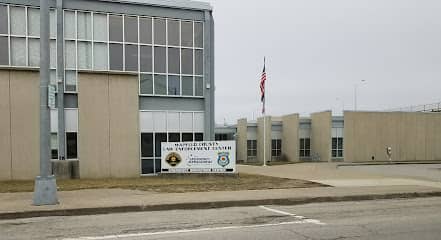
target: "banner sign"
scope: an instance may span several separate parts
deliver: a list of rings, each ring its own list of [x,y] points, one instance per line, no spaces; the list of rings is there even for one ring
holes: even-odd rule
[[[236,173],[236,141],[209,141],[208,142],[204,142],[162,143],[162,160],[161,158],[162,173]]]

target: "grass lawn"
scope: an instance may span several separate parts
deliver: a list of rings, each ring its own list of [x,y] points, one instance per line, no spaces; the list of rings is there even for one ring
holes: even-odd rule
[[[200,192],[217,191],[228,191],[251,190],[297,188],[322,187],[327,185],[306,181],[272,177],[259,175],[245,174],[241,174],[233,176],[212,175],[192,175],[178,176],[164,175],[160,176],[126,179],[92,179],[62,180],[56,180],[60,191],[68,191],[86,189],[106,189],[113,188],[137,190],[165,193]],[[34,181],[4,181],[0,183],[0,193],[13,192],[33,192]]]

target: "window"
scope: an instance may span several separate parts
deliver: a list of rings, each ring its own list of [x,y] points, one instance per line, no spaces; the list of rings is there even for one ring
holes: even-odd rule
[[[122,16],[114,15],[110,15],[109,18],[109,35],[110,41],[121,42],[123,42],[123,21]]]
[[[154,93],[158,95],[165,95],[167,94],[166,81],[166,76],[164,75],[155,75],[154,80],[154,87],[155,91]]]
[[[109,43],[109,48],[110,66],[109,65],[110,70],[112,70],[123,71],[123,45],[121,44],[116,44],[112,43],[110,45]]]
[[[153,139],[153,133],[142,133],[141,136],[141,154],[143,158],[152,157],[153,157],[153,146],[154,148]]]
[[[140,37],[140,42],[144,44],[151,44],[152,42],[152,19],[150,18],[140,18],[139,21],[139,35],[140,33],[139,39]]]
[[[154,162],[153,158],[154,154],[154,144],[153,133],[141,133],[141,144],[142,170],[142,174],[149,174],[154,173]],[[144,159],[147,158],[149,159]]]
[[[58,159],[58,138],[57,133],[51,133],[51,140],[50,138],[51,144],[50,142],[51,146],[51,159]]]
[[[140,46],[140,67],[141,72],[152,72],[152,47],[150,46]]]
[[[299,156],[302,157],[310,157],[310,138],[301,138],[300,141],[300,152]]]
[[[194,41],[195,47],[199,48],[203,48],[203,23],[199,22],[195,22],[194,25],[194,32],[195,36],[194,37]]]
[[[154,43],[158,45],[165,45],[166,43],[166,23],[165,19],[160,19],[156,18],[158,19],[154,19]]]
[[[201,77],[195,77],[195,96],[202,96],[204,95],[203,90],[204,90],[203,83],[203,78]]]
[[[183,21],[181,23],[181,45],[185,47],[192,47],[193,45],[193,22]]]
[[[76,71],[66,71],[65,74],[65,91],[72,92],[72,91],[76,91],[76,86],[77,78]]]
[[[138,46],[136,45],[125,45],[125,71],[138,71]]]
[[[76,19],[76,15],[74,11],[64,11],[64,34],[66,39],[76,39],[76,24],[77,26],[75,19]]]
[[[193,133],[182,133],[182,142],[192,142],[193,140]]]
[[[140,79],[140,93],[143,94],[153,94],[153,76],[150,74],[141,74]]]
[[[193,73],[193,50],[187,49],[182,49],[181,53],[182,55],[182,73],[192,75]]]
[[[107,15],[105,14],[100,14],[94,13],[93,18],[93,37],[95,41],[106,41],[108,40],[107,23]]]
[[[78,69],[92,69],[92,46],[91,42],[83,42],[79,41],[78,44]]]
[[[273,159],[278,160],[280,160],[281,154],[281,140],[279,139],[273,139],[272,142],[272,155]]]
[[[179,48],[168,48],[168,73],[179,74],[180,72],[180,53]]]
[[[180,22],[177,20],[168,20],[168,25],[167,29],[168,33],[168,45],[177,46],[179,46],[179,40]]]
[[[77,149],[77,133],[75,132],[69,132],[67,133],[66,134],[66,145],[67,159],[76,159],[78,158]]]
[[[0,65],[9,65],[9,56],[8,37],[0,36]]]
[[[185,96],[193,96],[193,77],[182,76],[182,95]]]
[[[195,133],[194,141],[198,142],[199,141],[203,141],[203,133]]]
[[[28,49],[29,47],[28,56],[29,66],[33,66],[36,67],[40,66],[40,43],[39,39],[28,39]]]
[[[108,58],[108,48],[107,43],[94,43],[94,50],[93,48],[94,54],[94,70],[107,70]]]
[[[332,157],[335,158],[343,158],[343,138],[339,137],[335,137],[333,138],[332,139]]]
[[[23,7],[14,7],[10,6],[10,21],[11,19],[10,26],[10,30],[12,35],[26,36],[26,15],[25,8]]]
[[[8,10],[6,5],[0,5],[0,34],[8,34],[8,22],[9,24],[8,17]]]
[[[39,37],[40,35],[40,10],[35,8],[28,8],[28,35],[31,36]],[[0,14],[1,16],[1,12]]]
[[[179,142],[181,141],[180,137],[180,133],[169,133],[169,138],[168,142]]]
[[[180,77],[178,76],[171,76],[171,74],[168,78],[168,95],[180,95]]]
[[[78,39],[87,40],[91,40],[92,38],[92,20],[91,13],[89,12],[77,12],[77,29]]]
[[[11,37],[11,53],[10,51],[11,57],[11,64],[14,66],[26,66],[26,39],[24,38]]]
[[[131,17],[125,16],[124,23],[124,30],[125,42],[138,43],[138,22],[137,17]]]
[[[75,41],[66,41],[65,44],[65,67],[69,69],[76,69],[76,45]]]
[[[257,155],[257,140],[247,140],[247,156],[250,157],[256,157]]]
[[[166,48],[162,47],[155,47],[154,50],[154,56],[155,54],[154,61],[154,67],[155,67],[154,71],[157,73],[166,73]]]
[[[195,50],[195,74],[198,75],[203,75],[203,51],[201,50]]]
[[[161,170],[161,149],[161,143],[163,142],[167,142],[167,134],[165,133],[155,133],[155,172],[160,172]]]

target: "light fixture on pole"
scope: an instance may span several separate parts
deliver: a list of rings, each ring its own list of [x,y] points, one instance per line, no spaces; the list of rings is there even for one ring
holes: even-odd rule
[[[358,102],[357,96],[358,98],[357,93],[359,83],[355,83],[357,84],[354,84],[354,111],[357,111],[357,100]],[[367,81],[365,80],[361,80],[360,83],[364,83]]]

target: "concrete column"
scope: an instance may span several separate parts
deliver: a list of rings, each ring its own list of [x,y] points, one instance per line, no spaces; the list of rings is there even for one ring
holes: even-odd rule
[[[257,123],[257,160],[258,162],[263,164],[264,160],[264,152],[265,152],[266,158],[266,162],[270,162],[271,160],[271,144],[272,120],[271,116],[268,116],[264,117],[258,118]],[[264,130],[264,123],[266,124],[265,127],[265,133]],[[264,133],[265,135],[265,144],[264,141]],[[264,150],[265,147],[265,151]]]
[[[215,125],[215,91],[214,58],[214,24],[212,15],[212,11],[205,11],[204,38],[204,49],[207,51],[204,51],[204,70],[205,68],[204,77],[204,83],[205,111],[205,127],[204,140],[209,141],[215,140],[215,131],[214,133]]]
[[[237,125],[236,143],[237,159],[238,162],[247,162],[247,120],[248,119],[244,118],[238,120]]]
[[[299,114],[293,114],[287,115],[282,117],[283,126],[282,127],[283,131],[282,132],[282,160],[293,162],[299,162]]]
[[[318,154],[320,158],[320,161],[331,161],[331,157],[332,125],[332,111],[327,111],[325,112],[315,113],[311,114],[311,150],[312,154]]]

